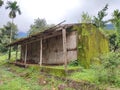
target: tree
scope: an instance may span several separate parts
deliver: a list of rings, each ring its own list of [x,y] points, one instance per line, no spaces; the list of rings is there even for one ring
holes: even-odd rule
[[[50,27],[54,25],[48,25],[45,19],[42,19],[38,18],[34,20],[34,25],[33,23],[30,27],[30,30],[28,32],[29,35],[35,34],[36,33],[41,32]]]
[[[0,1],[0,8],[2,6],[4,2],[1,0]]]
[[[117,8],[116,11],[115,9],[112,15],[113,19],[112,17],[111,21],[117,31],[118,32],[120,33],[120,12]]]
[[[10,39],[11,28],[12,26],[12,39],[11,37],[12,41],[16,40],[17,36],[18,29],[17,25],[13,24],[15,23],[8,22],[7,25],[4,25],[4,29],[5,29],[3,33],[7,35],[7,37],[8,35]]]
[[[115,9],[112,15],[113,18],[110,20],[114,26],[116,31],[116,35],[115,46],[117,48],[113,51],[116,51],[119,47],[120,49],[120,12],[117,8],[116,11]]]
[[[4,28],[0,28],[0,52],[6,52],[8,49],[5,47],[8,43],[9,45],[9,40],[11,31],[11,27],[13,27],[12,30],[13,35],[12,36],[12,41],[16,40],[17,38],[17,34],[18,30],[17,25],[14,24],[10,22],[7,23],[7,24],[2,27]]]
[[[4,28],[0,28],[1,33],[0,34],[0,52],[4,53],[5,52],[8,50],[5,46],[9,43],[9,36],[5,35],[4,31],[5,33],[5,29]]]
[[[12,2],[13,1],[8,1],[7,4],[6,9],[10,9],[9,17],[12,19],[12,24],[15,17],[16,17],[16,13],[18,12],[19,16],[21,14],[21,10],[20,10],[19,6],[18,6],[16,1]],[[12,40],[12,26],[11,28],[10,39],[10,44]]]
[[[81,23],[92,23],[92,17],[86,12],[87,13],[83,12],[81,16]]]
[[[98,17],[94,16],[93,23],[99,28],[104,28],[106,23],[109,21],[104,21],[104,17],[108,16],[107,15],[106,10],[107,12],[108,6],[108,4],[106,4],[104,8],[98,12],[97,16]]]

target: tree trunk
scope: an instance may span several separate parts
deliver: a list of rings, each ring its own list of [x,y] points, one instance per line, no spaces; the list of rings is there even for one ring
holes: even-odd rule
[[[13,27],[12,29],[13,22],[13,18],[12,21],[11,26],[10,37],[10,44],[12,41],[12,34],[13,36],[12,31]]]
[[[10,36],[10,44],[12,41],[12,30],[13,18],[12,19],[11,27]],[[9,54],[8,58],[9,62],[8,60],[9,63],[11,56],[11,47],[9,47]]]

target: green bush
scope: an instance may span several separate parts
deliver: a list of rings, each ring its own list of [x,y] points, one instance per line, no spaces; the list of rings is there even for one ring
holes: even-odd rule
[[[68,65],[69,66],[78,66],[79,65],[78,60],[73,60],[75,61],[71,61]]]
[[[120,53],[116,52],[117,53],[111,52],[106,55],[104,55],[100,56],[101,64],[100,66],[95,66],[95,69],[97,73],[96,72],[98,79],[98,81],[103,84],[107,84],[112,85],[119,87],[120,87]]]

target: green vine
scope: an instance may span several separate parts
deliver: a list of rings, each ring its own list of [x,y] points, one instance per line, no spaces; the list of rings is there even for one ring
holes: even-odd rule
[[[98,30],[97,29],[94,25],[90,24],[83,24],[79,26],[76,26],[73,28],[77,29],[78,35],[78,47],[77,45],[78,53],[78,60],[79,64],[85,67],[85,68],[89,68],[90,65],[92,61],[92,57],[93,59],[94,57],[99,55],[99,54],[108,52],[109,50],[109,43],[107,38]]]

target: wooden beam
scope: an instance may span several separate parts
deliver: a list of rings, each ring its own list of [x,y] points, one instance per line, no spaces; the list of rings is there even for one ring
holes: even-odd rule
[[[40,44],[40,62],[39,63],[41,67],[42,65],[42,39],[41,37]]]
[[[26,68],[27,55],[27,45],[26,43],[25,50],[25,58],[24,63]]]
[[[17,63],[18,55],[18,46],[17,44],[16,51],[16,61]]]
[[[66,29],[63,28],[62,31],[63,44],[63,56],[65,69],[65,70],[67,74],[67,49],[66,36]]]

